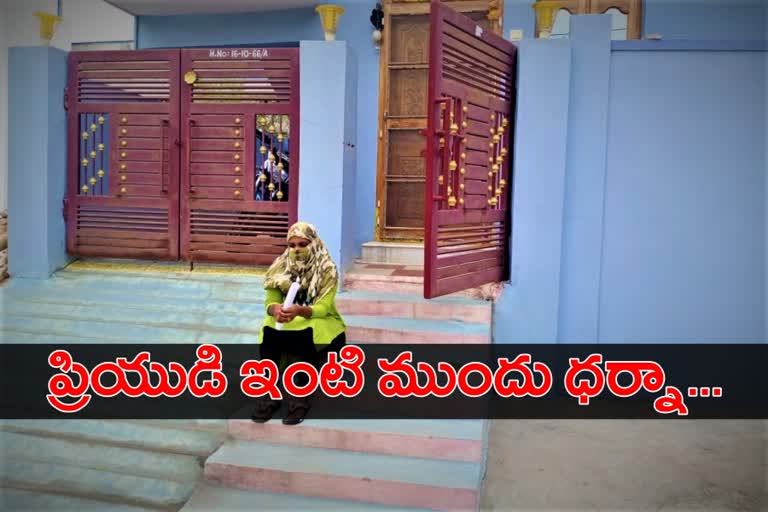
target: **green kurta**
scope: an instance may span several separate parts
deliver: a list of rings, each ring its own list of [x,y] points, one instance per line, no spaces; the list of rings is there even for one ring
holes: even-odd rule
[[[346,327],[342,318],[336,308],[335,301],[337,286],[334,286],[322,299],[312,306],[312,317],[307,319],[298,315],[293,321],[283,324],[282,330],[300,330],[312,327],[315,345],[326,345],[330,343],[338,336],[344,332]],[[275,318],[268,313],[270,305],[283,304],[286,295],[279,289],[275,288],[266,288],[265,309],[266,314],[264,325],[275,329],[276,323]],[[263,328],[259,337],[259,344],[263,338]]]

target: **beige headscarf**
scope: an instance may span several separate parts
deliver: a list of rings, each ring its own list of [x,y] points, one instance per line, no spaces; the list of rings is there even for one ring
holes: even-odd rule
[[[286,294],[291,284],[299,278],[302,290],[306,291],[308,305],[314,304],[321,299],[337,285],[338,279],[338,272],[336,266],[322,241],[319,237],[316,228],[309,223],[298,222],[289,229],[286,239],[289,240],[293,237],[299,237],[311,241],[308,246],[309,256],[305,261],[294,261],[289,258],[289,248],[279,255],[268,270],[265,277],[265,288],[277,288]]]

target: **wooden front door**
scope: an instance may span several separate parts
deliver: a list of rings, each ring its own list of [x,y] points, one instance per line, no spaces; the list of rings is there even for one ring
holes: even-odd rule
[[[430,23],[430,2],[390,0],[384,4],[384,19],[385,35],[381,50],[380,107],[376,224],[376,239],[381,240],[424,240],[425,153],[426,143],[423,133],[427,126],[427,103]],[[489,20],[489,1],[462,0],[445,3],[452,8],[472,18],[486,29],[496,30],[497,23]]]

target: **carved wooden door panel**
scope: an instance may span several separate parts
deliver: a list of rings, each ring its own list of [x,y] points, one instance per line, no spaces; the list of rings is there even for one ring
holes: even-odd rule
[[[387,34],[382,49],[380,88],[380,118],[376,220],[376,238],[386,240],[422,240],[424,235],[425,139],[429,57],[429,2],[391,0],[384,5],[385,13],[384,24]],[[488,1],[462,0],[447,3],[454,8],[464,12],[488,29],[492,23],[488,20]]]

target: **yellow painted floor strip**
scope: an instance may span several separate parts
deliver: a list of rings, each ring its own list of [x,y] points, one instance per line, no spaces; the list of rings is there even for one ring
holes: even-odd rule
[[[242,275],[261,276],[266,273],[267,267],[256,267],[196,264],[191,271],[188,262],[167,262],[157,263],[135,262],[119,262],[84,260],[77,260],[67,265],[66,270],[77,271],[122,272],[149,273],[196,273],[203,274]]]

